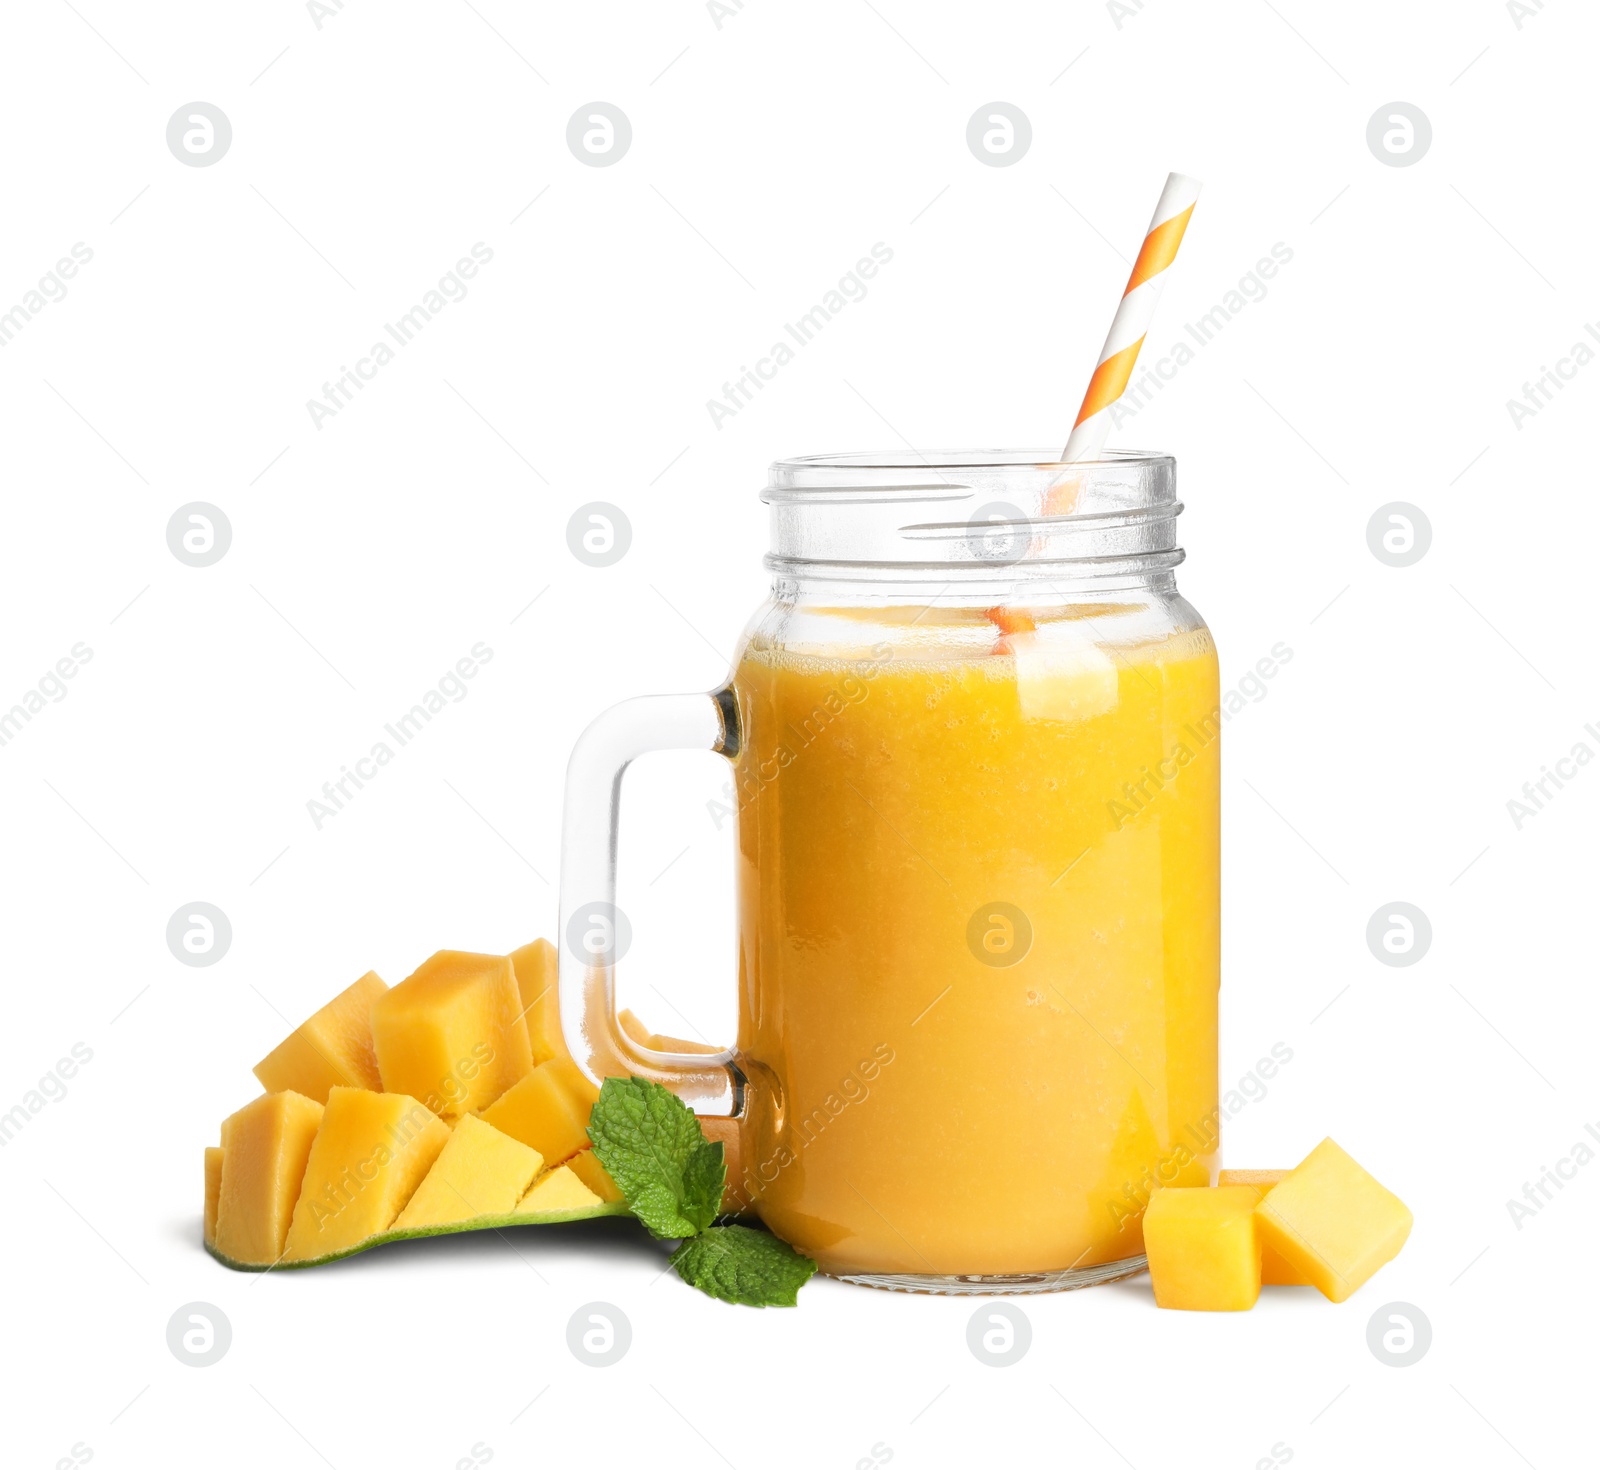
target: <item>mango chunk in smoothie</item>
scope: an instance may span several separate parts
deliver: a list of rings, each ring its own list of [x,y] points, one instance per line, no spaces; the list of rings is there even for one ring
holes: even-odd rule
[[[395,1230],[447,1224],[483,1215],[510,1213],[543,1167],[542,1157],[537,1152],[471,1115],[461,1118],[424,1179],[394,1222]]]
[[[564,1056],[542,1063],[480,1114],[483,1121],[540,1153],[548,1165],[559,1165],[588,1144],[587,1127],[591,1108],[598,1095],[571,1060]]]
[[[369,971],[310,1017],[252,1069],[268,1093],[291,1090],[324,1104],[331,1087],[338,1085],[380,1090],[382,1085],[373,1046],[370,1016],[372,1005],[388,988],[380,977]]]
[[[1227,1311],[1248,1310],[1256,1303],[1261,1282],[1260,1251],[1254,1219],[1259,1197],[1254,1187],[1164,1187],[1154,1192],[1144,1215],[1143,1236],[1157,1306],[1191,1310]]]
[[[290,1090],[260,1097],[225,1120],[222,1126],[222,1155],[213,1236],[214,1249],[231,1260],[245,1265],[272,1266],[282,1255],[310,1151],[324,1113],[323,1105]]]
[[[512,958],[440,950],[400,984],[378,997],[370,1010],[373,1040],[384,1091],[415,1097],[440,1116],[457,1116],[484,1108],[533,1069],[533,1060],[521,993]]]
[[[1303,1286],[1312,1284],[1310,1280],[1276,1252],[1270,1245],[1263,1244],[1261,1278],[1263,1285],[1282,1285]],[[1218,1176],[1218,1186],[1245,1186],[1255,1188],[1259,1197],[1264,1198],[1271,1189],[1288,1175],[1288,1170],[1234,1170],[1222,1169]]]
[[[1329,1138],[1325,1139],[1293,1170],[1269,1190],[1254,1209],[1264,1245],[1273,1250],[1333,1302],[1343,1302],[1403,1247],[1414,1221],[1410,1210]]]
[[[409,1096],[335,1086],[331,1092],[313,1142],[284,1249],[286,1261],[309,1260],[349,1248],[390,1227],[453,1134],[424,1104]]]

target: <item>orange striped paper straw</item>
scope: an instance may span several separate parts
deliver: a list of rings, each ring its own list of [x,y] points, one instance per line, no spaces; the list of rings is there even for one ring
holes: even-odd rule
[[[1168,177],[1085,394],[1077,419],[1061,456],[1067,462],[1096,458],[1103,448],[1111,426],[1111,406],[1121,397],[1130,379],[1166,279],[1166,275],[1177,254],[1201,187],[1198,180],[1173,172]],[[1068,484],[1075,500],[1076,484]],[[1058,510],[1053,494],[1051,510]]]

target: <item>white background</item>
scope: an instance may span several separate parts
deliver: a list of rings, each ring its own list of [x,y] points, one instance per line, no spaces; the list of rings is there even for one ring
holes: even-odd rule
[[[1589,1446],[1597,1162],[1517,1229],[1505,1205],[1595,1123],[1592,766],[1517,831],[1505,803],[1600,720],[1590,588],[1596,519],[1590,436],[1600,365],[1517,429],[1505,405],[1594,319],[1593,10],[1558,0],[1518,26],[1503,5],[1150,0],[1118,26],[1104,6],[752,0],[719,26],[692,0],[563,7],[352,0],[318,29],[303,6],[37,0],[8,16],[1,310],[81,240],[94,259],[0,351],[5,456],[0,706],[10,707],[80,640],[94,658],[0,753],[7,975],[0,1112],[80,1042],[94,1059],[3,1148],[8,1465],[52,1465],[79,1443],[102,1465],[453,1466],[478,1443],[499,1462],[852,1466],[880,1444],[898,1463],[1251,1466],[1280,1446],[1302,1465],[1568,1465]],[[663,1253],[624,1225],[399,1246],[317,1273],[231,1275],[200,1251],[201,1151],[284,1030],[370,966],[395,983],[436,947],[503,951],[554,928],[561,773],[575,733],[620,696],[714,686],[763,585],[763,468],[783,453],[1062,441],[1167,169],[1206,181],[1150,343],[1165,349],[1280,241],[1294,259],[1115,442],[1178,454],[1188,595],[1214,627],[1228,685],[1282,640],[1294,659],[1226,732],[1224,1085],[1282,1041],[1295,1058],[1226,1132],[1228,1163],[1286,1167],[1330,1133],[1414,1207],[1407,1251],[1346,1305],[1274,1290],[1248,1315],[1157,1312],[1145,1281],[1025,1302],[1033,1346],[1014,1368],[983,1366],[966,1347],[971,1304],[812,1283],[796,1312],[731,1309],[660,1275]],[[732,1035],[731,836],[707,815],[724,775],[709,755],[642,765],[629,787],[622,898],[637,932],[625,997],[658,1029]],[[480,639],[494,652],[470,690],[320,831],[305,805]],[[705,404],[879,240],[894,260],[753,403],[718,430]],[[304,405],[480,240],[494,260],[350,406],[317,429]],[[600,571],[568,552],[567,518],[594,499],[621,505],[634,528],[629,555]],[[566,147],[567,118],[596,98],[628,114],[634,142],[615,167],[585,168]],[[170,914],[201,899],[230,916],[232,948],[210,969],[179,965],[163,939]],[[1434,941],[1415,967],[1380,966],[1364,940],[1373,910],[1400,899],[1426,911]],[[1421,506],[1434,528],[1426,558],[1397,571],[1368,552],[1367,519],[1394,499]],[[1028,114],[1034,141],[1013,167],[984,167],[965,145],[968,117],[997,98]],[[1397,98],[1424,110],[1434,142],[1414,167],[1386,168],[1366,146],[1368,117]],[[225,559],[195,570],[168,552],[167,519],[195,499],[222,507],[234,531]],[[183,167],[165,146],[168,117],[194,99],[225,111],[234,141],[212,167]],[[567,1352],[568,1316],[599,1299],[632,1320],[632,1351],[603,1372]],[[198,1299],[232,1321],[228,1356],[196,1370],[167,1351],[168,1317]],[[1399,1370],[1368,1351],[1367,1319],[1396,1300],[1432,1321],[1429,1354]]]

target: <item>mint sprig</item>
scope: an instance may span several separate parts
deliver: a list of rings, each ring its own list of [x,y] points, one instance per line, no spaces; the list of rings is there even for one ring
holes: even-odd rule
[[[631,1211],[657,1238],[681,1241],[670,1260],[684,1281],[714,1297],[735,1304],[793,1306],[800,1286],[817,1270],[815,1262],[766,1232],[739,1225],[716,1226],[727,1174],[723,1145],[707,1141],[692,1110],[669,1089],[641,1078],[606,1078],[590,1116],[588,1134],[597,1157],[622,1193]]]
[[[693,1237],[711,1225],[719,1210],[726,1172],[722,1145],[708,1143],[688,1105],[666,1088],[637,1077],[606,1079],[591,1113],[588,1131],[595,1153],[637,1217],[659,1240]]]
[[[681,1244],[670,1259],[682,1279],[707,1294],[727,1302],[757,1306],[796,1306],[797,1292],[816,1271],[816,1263],[767,1232],[738,1225],[717,1226]]]

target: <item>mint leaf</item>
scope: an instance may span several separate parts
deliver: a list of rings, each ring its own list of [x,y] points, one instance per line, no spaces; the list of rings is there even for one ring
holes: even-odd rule
[[[726,1180],[726,1166],[723,1143],[706,1141],[702,1133],[700,1147],[691,1153],[684,1171],[686,1215],[695,1221],[697,1232],[709,1228],[720,1213]],[[695,1127],[699,1132],[699,1122],[695,1119]]]
[[[591,1113],[588,1132],[597,1157],[624,1196],[633,1214],[659,1239],[683,1239],[697,1235],[712,1223],[720,1207],[726,1172],[722,1144],[708,1144],[689,1106],[666,1088],[637,1077],[606,1079]]]
[[[795,1306],[799,1288],[818,1270],[815,1262],[766,1232],[738,1225],[714,1227],[682,1243],[672,1255],[671,1261],[684,1281],[709,1295],[731,1303],[758,1306]]]

